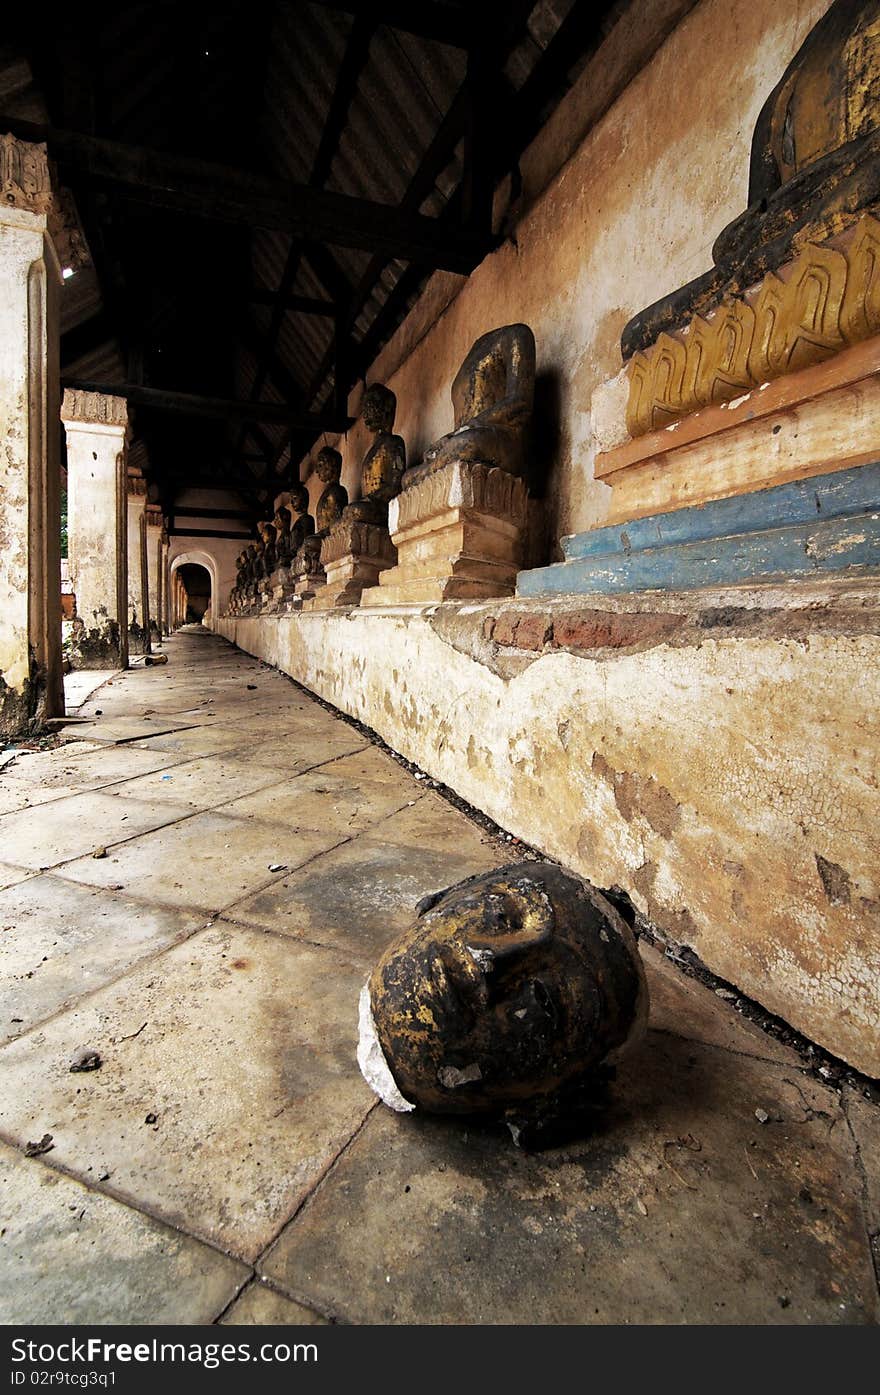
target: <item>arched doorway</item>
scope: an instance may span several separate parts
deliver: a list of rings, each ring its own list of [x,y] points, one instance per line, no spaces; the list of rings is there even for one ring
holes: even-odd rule
[[[215,563],[209,554],[200,552],[185,552],[172,560],[170,572],[171,580],[170,600],[171,604],[171,627],[175,629],[186,623],[200,623],[211,626],[216,609],[217,580]]]
[[[203,565],[196,563],[187,563],[178,568],[178,574],[184,589],[184,608],[183,623],[202,623],[211,603],[211,576]]]

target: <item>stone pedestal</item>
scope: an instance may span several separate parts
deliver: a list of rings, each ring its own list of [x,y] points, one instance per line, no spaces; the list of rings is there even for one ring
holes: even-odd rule
[[[306,610],[358,605],[363,590],[376,586],[380,573],[394,566],[398,556],[385,527],[365,522],[344,520],[334,527],[322,544],[321,563],[326,575],[326,582],[306,604]]]
[[[128,420],[126,399],[104,394],[66,390],[60,414],[67,430],[68,480],[68,539],[70,572],[76,600],[72,663],[79,668],[125,668],[128,663],[128,530],[125,457]]]
[[[366,607],[509,595],[514,593],[517,572],[522,562],[528,495],[523,481],[502,469],[464,461],[454,461],[424,477],[390,502],[388,527],[398,555],[397,565],[381,572],[378,585],[363,591],[360,604]]]
[[[45,146],[21,142],[9,135],[0,135],[0,398],[3,420],[3,449],[0,456],[0,733],[11,736],[64,711],[61,659],[60,500],[57,417],[58,407],[58,354],[60,269],[48,228],[52,196]]]

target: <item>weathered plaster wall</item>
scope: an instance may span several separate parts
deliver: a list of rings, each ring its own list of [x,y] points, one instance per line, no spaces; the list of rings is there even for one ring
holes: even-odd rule
[[[772,5],[745,0],[699,0],[597,124],[516,227],[514,235],[470,276],[452,302],[448,275],[432,279],[423,298],[440,316],[419,341],[406,322],[369,370],[369,379],[387,382],[399,396],[397,430],[405,437],[410,461],[453,425],[449,385],[472,342],[491,327],[522,319],[533,327],[539,351],[534,460],[548,482],[550,539],[593,526],[605,518],[609,489],[593,479],[594,444],[590,394],[620,370],[619,334],[630,316],[711,266],[710,247],[723,226],[746,207],[750,141],[757,112],[814,23],[828,9],[828,0],[778,0]],[[357,494],[366,434],[358,423],[341,446],[345,460],[343,483]],[[601,53],[569,97],[569,108],[583,104],[604,66]],[[309,483],[312,506],[321,488],[314,478]],[[418,304],[409,318],[421,324],[425,318]]]
[[[133,641],[137,641],[139,648],[142,641],[143,604],[141,572],[141,548],[140,519],[145,507],[145,498],[141,495],[128,494],[126,503],[128,563],[127,572],[127,594],[129,631]]]
[[[0,735],[26,731],[31,722],[64,712],[61,658],[60,572],[60,485],[57,431],[46,431],[46,423],[55,421],[58,409],[58,345],[60,268],[46,227],[46,216],[15,207],[15,195],[11,191],[0,215]]]
[[[877,592],[849,585],[750,592],[603,598],[599,610],[574,602],[501,602],[406,613],[349,612],[220,621],[220,631],[247,651],[277,666],[384,737],[391,745],[517,835],[603,886],[619,885],[668,938],[691,946],[709,966],[821,1044],[871,1075],[880,1075],[880,770],[878,766],[880,623]]]
[[[72,421],[67,423],[69,573],[76,601],[76,617],[82,628],[76,630],[73,655],[74,667],[92,668],[128,666],[128,528],[125,492],[125,426],[100,422]]]

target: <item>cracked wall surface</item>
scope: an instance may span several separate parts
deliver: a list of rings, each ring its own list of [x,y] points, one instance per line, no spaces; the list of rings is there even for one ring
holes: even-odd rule
[[[607,597],[592,615],[582,603],[486,603],[384,613],[352,612],[220,621],[220,632],[378,732],[390,745],[517,835],[604,887],[620,886],[665,936],[693,948],[708,966],[820,1044],[870,1075],[880,1075],[880,922],[878,732],[880,629],[876,590],[851,584],[639,598]]]

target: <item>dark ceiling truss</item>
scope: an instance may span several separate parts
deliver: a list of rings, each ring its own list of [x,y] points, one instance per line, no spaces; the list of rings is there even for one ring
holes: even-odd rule
[[[428,0],[315,0],[316,4],[371,21],[374,25],[382,23],[406,33],[459,48],[468,48],[474,41],[474,12],[478,7],[473,5],[464,10]]]
[[[25,141],[44,142],[63,173],[76,181],[112,188],[127,199],[205,219],[287,232],[304,241],[315,240],[424,263],[427,267],[468,273],[484,257],[489,245],[463,231],[452,235],[439,229],[436,219],[376,202],[305,185],[290,185],[237,169],[8,118],[3,125]]]
[[[479,127],[491,133],[491,142],[473,146],[458,188],[440,221],[449,224],[449,232],[467,216],[474,217],[474,189],[481,184],[484,198],[512,168],[540,128],[548,101],[577,61],[600,43],[608,23],[602,17],[619,9],[617,3],[596,4],[594,0],[577,0],[521,89],[514,94],[500,74],[504,60],[534,5],[528,1],[507,6],[507,29],[494,67],[481,53],[477,63],[469,62],[468,78],[460,90],[408,190],[403,207],[420,207],[463,132],[471,133],[474,141]],[[407,312],[410,303],[424,285],[427,273],[414,263],[405,269],[350,359],[349,368],[352,383],[362,376]],[[371,297],[388,262],[379,253],[373,257],[356,291],[349,328]],[[301,401],[306,407],[321,396],[334,365],[330,355],[323,356]],[[475,216],[486,218],[486,204]]]
[[[326,182],[362,71],[367,59],[375,26],[372,20],[356,18],[348,36],[337,80],[310,173],[309,187],[318,190]],[[291,239],[266,337],[256,351],[256,369],[250,396],[259,397],[267,372],[272,372],[277,382],[277,364],[276,345],[303,253],[310,251],[304,238],[295,236]],[[339,300],[348,301],[349,286],[335,269],[330,277],[329,291],[333,298],[334,340],[337,356],[342,352],[338,328],[340,320]],[[326,268],[325,259],[313,252],[309,259],[320,278]],[[274,451],[272,463],[273,472],[278,470],[279,452]],[[238,444],[240,450],[245,439],[242,434]],[[302,395],[297,388],[295,397]]]
[[[194,416],[211,417],[226,421],[238,420],[279,424],[305,431],[326,432],[346,431],[351,424],[350,418],[332,413],[304,413],[295,407],[280,403],[260,401],[239,401],[215,398],[129,383],[118,384],[89,382],[62,376],[62,387],[81,391],[122,396],[132,405],[149,407],[159,411],[176,412]]]
[[[129,398],[149,460],[149,477],[169,516],[178,490],[189,484],[237,489],[251,518],[261,516],[288,472],[322,434],[346,429],[348,392],[397,328],[429,276],[438,268],[467,275],[500,240],[492,232],[493,196],[570,82],[578,61],[595,49],[624,6],[623,0],[232,0],[226,4],[90,5],[86,0],[75,16],[61,17],[51,33],[31,20],[24,48],[49,106],[46,126],[3,118],[3,126],[27,140],[46,140],[66,184],[73,188],[103,297],[61,339],[64,376]],[[125,382],[101,379],[97,363],[121,360]],[[269,99],[277,139],[265,140]]]

